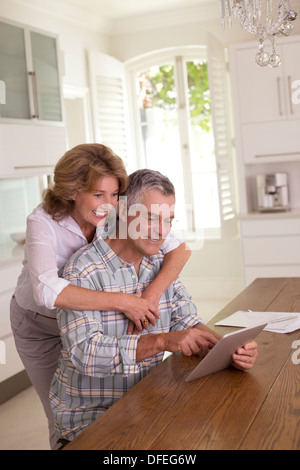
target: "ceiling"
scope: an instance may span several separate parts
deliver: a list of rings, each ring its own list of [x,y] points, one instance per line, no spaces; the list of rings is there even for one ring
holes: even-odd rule
[[[108,35],[127,33],[144,30],[157,27],[162,28],[172,25],[188,23],[192,22],[200,18],[203,20],[208,19],[215,19],[219,17],[219,4],[220,0],[50,0],[10,0],[15,4],[15,8],[22,6],[29,7],[32,11],[36,11],[48,14],[54,17],[70,21],[70,22]]]
[[[166,11],[171,9],[176,10],[196,7],[209,1],[207,0],[60,0],[60,3],[66,5],[73,6],[94,14],[111,19],[120,19],[133,16],[143,15],[149,13],[156,13]],[[211,2],[217,2],[220,0],[208,0]]]

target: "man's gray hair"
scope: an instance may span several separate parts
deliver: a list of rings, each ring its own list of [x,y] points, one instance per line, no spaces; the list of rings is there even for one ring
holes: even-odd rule
[[[144,169],[136,171],[129,176],[129,184],[127,189],[124,194],[127,198],[128,207],[134,204],[141,203],[142,195],[146,192],[153,189],[157,189],[161,191],[164,195],[171,196],[175,196],[175,189],[173,185],[169,179],[165,176],[160,173],[160,172],[148,169]]]

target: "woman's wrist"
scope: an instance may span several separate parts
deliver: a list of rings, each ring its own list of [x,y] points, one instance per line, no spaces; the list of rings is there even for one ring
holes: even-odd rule
[[[130,294],[121,293],[115,292],[117,293],[112,292],[114,293],[108,293],[111,294],[110,308],[109,309],[111,310],[122,311],[130,309],[130,308],[132,304],[132,299]]]
[[[143,297],[152,302],[158,304],[161,297],[165,291],[158,288],[158,284],[154,284],[155,281],[152,281],[152,282],[143,293]]]

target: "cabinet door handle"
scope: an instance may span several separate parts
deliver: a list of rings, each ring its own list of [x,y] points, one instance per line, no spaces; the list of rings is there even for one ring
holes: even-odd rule
[[[288,89],[289,97],[290,109],[290,113],[293,114],[293,108],[292,95],[291,82],[291,78],[289,75],[287,79],[288,81]]]
[[[33,70],[32,72],[28,72],[29,75],[32,79],[33,96],[34,100],[34,108],[35,114],[32,115],[32,118],[39,118],[39,111],[38,100],[37,83],[36,78],[36,74]]]
[[[255,157],[259,159],[262,158],[271,157],[269,158],[278,157],[298,157],[299,160],[300,154],[300,148],[298,152],[283,152],[279,153],[263,154],[256,154]]]
[[[283,114],[282,110],[281,95],[280,81],[280,77],[277,77],[277,88],[278,98],[279,110],[279,114],[281,115]]]

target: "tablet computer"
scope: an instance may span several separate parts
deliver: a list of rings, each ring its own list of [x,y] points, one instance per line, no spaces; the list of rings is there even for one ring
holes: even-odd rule
[[[251,342],[266,325],[266,323],[245,328],[224,335],[218,342],[199,363],[187,377],[185,380],[187,382],[213,373],[226,368],[232,364],[232,355],[238,348],[242,347],[247,343]]]

